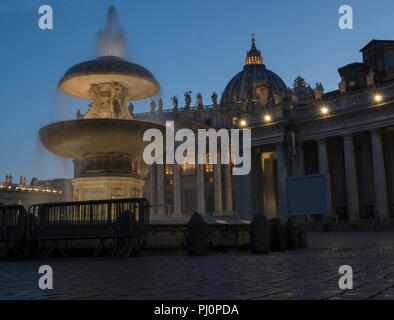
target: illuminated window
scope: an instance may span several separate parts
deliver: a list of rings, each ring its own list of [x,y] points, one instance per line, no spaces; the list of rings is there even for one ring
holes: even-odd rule
[[[182,163],[182,169],[184,172],[188,171],[193,170],[197,167],[196,166],[195,164],[184,163],[183,165]]]
[[[214,182],[214,178],[213,177],[209,177],[209,183],[213,183]]]
[[[170,175],[173,174],[173,166],[171,165],[166,165],[166,175]]]
[[[233,117],[232,122],[234,126],[237,122],[237,117]]]
[[[208,172],[213,172],[214,168],[213,164],[210,164],[209,162],[210,158],[210,154],[208,153],[206,156],[206,164],[205,171]]]
[[[170,179],[169,182],[170,185],[173,185],[173,179]]]

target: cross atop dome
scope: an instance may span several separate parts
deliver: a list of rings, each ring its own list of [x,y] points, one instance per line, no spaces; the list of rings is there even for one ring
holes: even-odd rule
[[[261,52],[256,48],[254,34],[252,36],[252,43],[251,48],[247,53],[246,61],[246,65],[261,65],[263,64],[263,60],[261,54]]]

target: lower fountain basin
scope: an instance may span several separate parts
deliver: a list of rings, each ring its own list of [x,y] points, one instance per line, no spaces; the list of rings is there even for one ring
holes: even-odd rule
[[[83,160],[97,156],[102,156],[108,154],[126,154],[131,156],[135,159],[141,159],[144,149],[151,141],[143,141],[144,132],[149,129],[158,129],[164,133],[165,127],[161,125],[153,123],[134,120],[106,119],[83,119],[81,120],[75,120],[58,122],[50,124],[40,129],[39,134],[41,141],[46,148],[53,153],[62,157]]]

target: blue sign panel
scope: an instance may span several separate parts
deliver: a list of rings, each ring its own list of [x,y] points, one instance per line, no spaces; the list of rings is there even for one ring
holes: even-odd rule
[[[287,201],[288,215],[320,214],[327,214],[329,210],[328,201],[328,186],[327,175],[323,174],[316,175],[310,175],[294,177],[287,177]]]

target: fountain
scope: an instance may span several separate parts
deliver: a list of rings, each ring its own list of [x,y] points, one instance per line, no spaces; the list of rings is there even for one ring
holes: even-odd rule
[[[145,180],[136,174],[132,163],[141,159],[143,150],[148,142],[144,142],[142,138],[145,130],[153,127],[163,131],[163,126],[152,123],[134,120],[127,107],[127,101],[148,98],[155,94],[159,89],[159,84],[148,70],[141,66],[126,60],[121,56],[125,51],[125,38],[122,31],[118,30],[114,33],[113,23],[116,17],[115,9],[111,7],[108,12],[106,29],[99,31],[98,35],[102,56],[96,59],[80,63],[70,68],[59,82],[59,87],[66,93],[80,98],[92,100],[85,115],[79,114],[76,120],[58,122],[50,124],[40,129],[39,134],[42,143],[50,151],[58,156],[74,159],[74,177],[73,181],[74,193],[73,197],[75,201],[132,197],[142,197],[142,190]]]

